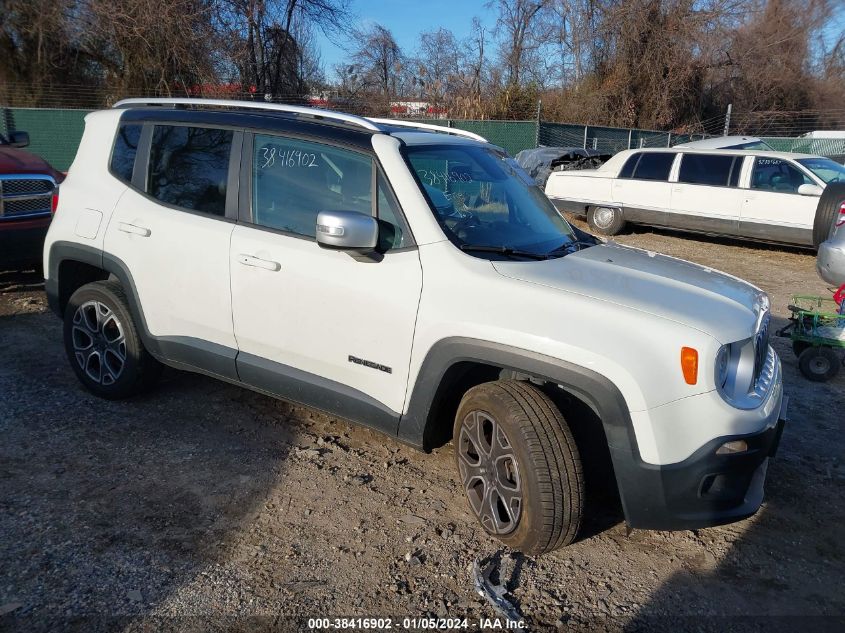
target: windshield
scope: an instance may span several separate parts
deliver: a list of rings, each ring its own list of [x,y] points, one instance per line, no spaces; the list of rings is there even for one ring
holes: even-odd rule
[[[564,253],[569,245],[581,247],[595,243],[587,234],[575,231],[555,208],[526,172],[508,155],[489,147],[450,145],[432,146],[408,146],[407,157],[423,188],[438,221],[451,241],[470,254],[485,256],[541,258]]]
[[[835,182],[845,182],[845,166],[839,164],[828,158],[807,158],[805,159],[797,159],[799,163],[808,169],[824,182],[827,184]]]
[[[774,151],[774,148],[762,140],[758,140],[724,147],[723,149],[732,149],[753,150],[757,150]]]

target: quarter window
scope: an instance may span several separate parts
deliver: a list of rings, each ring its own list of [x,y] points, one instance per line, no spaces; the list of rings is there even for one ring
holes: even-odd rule
[[[642,155],[641,153],[635,153],[630,156],[627,160],[620,172],[618,178],[632,178],[634,170],[639,160]]]
[[[138,145],[142,128],[141,124],[123,124],[118,128],[111,160],[111,170],[114,175],[127,182],[131,182]]]
[[[811,179],[794,166],[784,159],[771,157],[756,157],[751,182],[751,189],[790,193],[797,193],[799,187],[803,184],[815,184]]]
[[[681,160],[678,181],[682,183],[715,186],[728,186],[733,179],[732,175],[735,170],[738,176],[742,158],[732,156],[699,154],[684,154]]]
[[[157,200],[189,210],[221,216],[225,215],[228,172],[233,131],[185,126],[156,126],[152,137],[147,185],[147,192]]]
[[[360,153],[311,142],[275,136],[255,135],[254,140],[252,205],[253,221],[259,225],[309,237],[315,237],[316,218],[319,211],[330,210],[354,211],[368,215],[373,215],[372,194],[373,165],[370,158]]]
[[[651,152],[647,153],[643,153],[634,171],[633,179],[663,181],[667,181],[671,167],[676,155],[675,153],[667,152]]]

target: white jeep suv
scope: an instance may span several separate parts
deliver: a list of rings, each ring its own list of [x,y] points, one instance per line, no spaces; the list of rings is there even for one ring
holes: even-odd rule
[[[425,451],[453,440],[457,471],[471,509],[485,530],[516,549],[539,554],[574,540],[583,516],[586,468],[608,453],[628,524],[633,528],[688,529],[730,522],[753,514],[761,504],[766,467],[783,430],[780,362],[768,342],[769,304],[764,292],[727,274],[650,252],[604,243],[570,226],[510,156],[476,136],[445,129],[413,127],[319,110],[267,104],[178,100],[129,100],[87,116],[84,137],[62,189],[43,255],[49,304],[64,320],[64,340],[70,364],[86,388],[104,398],[126,398],[153,385],[162,365],[193,371],[360,422]]]

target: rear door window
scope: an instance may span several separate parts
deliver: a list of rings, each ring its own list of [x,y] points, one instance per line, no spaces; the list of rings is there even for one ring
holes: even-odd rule
[[[675,153],[667,152],[650,152],[648,153],[643,153],[634,171],[633,178],[635,179],[661,181],[668,181],[670,171],[676,155]]]
[[[742,161],[740,157],[725,155],[683,154],[678,177],[678,181],[682,183],[715,186],[728,186],[732,180],[732,175],[735,169],[737,178]]]
[[[224,216],[230,156],[233,134],[230,130],[183,126],[156,125],[152,136],[147,183],[147,193],[161,202],[188,210]]]

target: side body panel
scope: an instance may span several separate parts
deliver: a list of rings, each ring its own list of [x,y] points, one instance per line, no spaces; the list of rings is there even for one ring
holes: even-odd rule
[[[59,204],[48,231],[44,247],[44,273],[50,270],[49,255],[52,242],[68,240],[102,251],[107,226],[114,208],[127,186],[108,172],[110,153],[121,112],[112,110],[91,112],[85,118],[85,130],[74,160],[65,179],[60,186]]]
[[[816,209],[819,201],[818,196],[809,196],[783,191],[770,191],[750,188],[754,158],[749,157],[744,175],[747,178],[743,192],[739,230],[740,235],[754,239],[808,246],[813,246],[812,235]],[[796,170],[805,172],[799,165],[791,163]]]
[[[408,377],[408,366],[422,281],[422,273],[417,249],[386,254],[380,262],[361,262],[344,252],[325,249],[312,240],[247,226],[238,225],[233,233],[230,264],[235,334],[240,354],[238,364],[242,378],[246,378],[251,357],[261,358],[345,385],[368,395],[392,411],[401,412]],[[270,269],[242,263],[245,256],[277,264]]]

